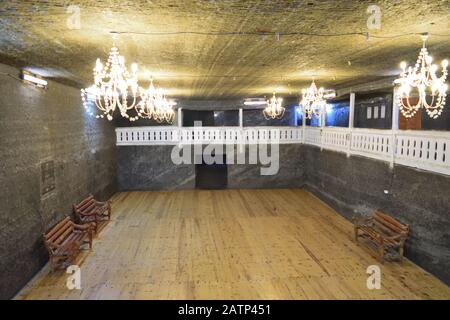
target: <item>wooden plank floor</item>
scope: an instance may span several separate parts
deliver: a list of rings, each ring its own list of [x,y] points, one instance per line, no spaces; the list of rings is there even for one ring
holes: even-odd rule
[[[369,291],[366,285],[368,265],[380,264],[368,251],[354,243],[351,224],[322,202],[305,190],[246,190],[155,192],[133,192],[116,194],[113,198],[113,218],[94,242],[94,249],[80,258],[82,289],[69,291],[66,287],[67,274],[63,271],[51,274],[47,266],[18,294],[17,299],[450,299],[450,288],[409,261],[380,265],[382,273],[382,289]]]

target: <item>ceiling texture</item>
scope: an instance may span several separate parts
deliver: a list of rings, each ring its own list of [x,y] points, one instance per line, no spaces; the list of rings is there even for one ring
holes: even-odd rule
[[[115,42],[129,67],[133,61],[138,63],[140,84],[145,88],[151,76],[155,78],[156,84],[167,89],[170,96],[175,98],[222,99],[268,96],[274,90],[285,96],[298,96],[301,88],[309,85],[313,76],[319,85],[328,88],[337,88],[399,75],[399,62],[404,61],[414,64],[422,44],[419,33],[430,32],[429,47],[431,55],[438,61],[450,57],[450,2],[437,0],[375,1],[318,1],[219,0],[201,1],[184,0],[174,1],[39,1],[23,0],[19,1],[1,1],[0,6],[0,62],[26,68],[37,74],[80,87],[88,87],[93,81],[92,71],[96,58],[106,61],[112,42],[111,31],[119,32]],[[371,15],[367,10],[374,3],[381,9],[381,30],[369,29],[367,22]],[[77,9],[79,5],[79,29],[77,23]]]

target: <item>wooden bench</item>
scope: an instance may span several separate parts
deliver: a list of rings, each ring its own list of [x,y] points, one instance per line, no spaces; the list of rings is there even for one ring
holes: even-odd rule
[[[103,202],[96,201],[92,195],[90,195],[78,204],[73,206],[74,213],[78,220],[81,224],[90,223],[95,223],[95,233],[97,233],[99,229],[99,225],[102,223],[105,223],[110,220],[111,214],[111,206],[109,201]]]
[[[50,229],[47,233],[43,234],[44,244],[48,251],[52,270],[55,271],[59,261],[69,261],[74,265],[76,257],[80,251],[83,244],[88,243],[89,245],[89,249],[92,249],[92,240],[94,228],[93,224],[79,225],[74,223],[69,217],[66,217]]]
[[[353,217],[354,226],[355,240],[357,243],[360,237],[367,240],[367,244],[378,253],[379,261],[384,262],[386,254],[393,254],[400,258],[402,262],[404,251],[404,244],[409,232],[409,226],[401,223],[388,215],[376,210],[371,216],[363,217]]]

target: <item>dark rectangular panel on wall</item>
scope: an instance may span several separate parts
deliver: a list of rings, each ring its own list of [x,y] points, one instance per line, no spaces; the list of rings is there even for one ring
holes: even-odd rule
[[[355,105],[355,127],[360,128],[390,129],[392,126],[392,111],[393,99],[392,101],[393,93],[372,93],[366,95],[356,94]]]
[[[46,161],[41,163],[41,195],[44,196],[55,190],[56,186],[55,185],[54,160],[48,160]]]

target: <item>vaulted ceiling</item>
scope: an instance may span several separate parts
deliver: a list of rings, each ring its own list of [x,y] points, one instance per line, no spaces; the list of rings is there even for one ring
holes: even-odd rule
[[[0,5],[0,62],[28,68],[35,73],[79,86],[88,86],[92,81],[92,72],[97,56],[105,61],[112,43],[110,31],[120,32],[115,43],[129,66],[133,61],[140,65],[139,77],[143,86],[152,75],[159,85],[169,89],[170,96],[212,99],[268,95],[275,89],[285,95],[297,95],[301,88],[309,85],[312,77],[324,87],[335,88],[393,76],[399,73],[399,63],[404,60],[414,63],[422,43],[418,33],[430,32],[429,50],[437,60],[450,57],[450,34],[449,1],[408,0],[404,1],[318,1],[217,0],[203,1],[184,0],[174,1],[83,1],[79,3],[68,1],[2,1]],[[368,6],[374,3],[381,9],[381,30],[368,29]],[[68,9],[70,5],[80,5],[80,29],[76,24],[76,10]],[[369,31],[369,38],[363,35]]]

